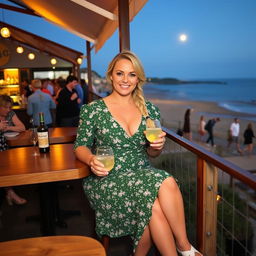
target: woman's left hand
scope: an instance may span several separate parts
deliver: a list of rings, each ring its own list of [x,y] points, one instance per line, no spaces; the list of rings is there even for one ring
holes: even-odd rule
[[[166,137],[166,133],[164,132],[163,132],[159,135],[159,139],[155,140],[154,142],[150,142],[150,147],[155,150],[162,150],[164,146],[166,140],[165,135]]]
[[[8,121],[2,120],[4,121],[0,121],[0,130],[5,131],[7,127]]]

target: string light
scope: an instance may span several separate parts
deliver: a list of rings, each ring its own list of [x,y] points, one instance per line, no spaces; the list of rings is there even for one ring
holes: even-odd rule
[[[29,52],[28,57],[30,60],[34,60],[35,58],[35,54],[34,53],[30,53]]]
[[[77,57],[77,62],[80,66],[82,64],[83,60],[80,56],[78,59]]]
[[[2,27],[0,32],[2,37],[7,38],[9,38],[11,34],[9,29],[7,27],[3,27],[3,29]]]
[[[57,64],[57,60],[54,58],[53,57],[50,61],[52,65],[56,65]]]
[[[22,46],[18,46],[16,49],[16,52],[20,54],[22,54],[24,52],[24,48]]]

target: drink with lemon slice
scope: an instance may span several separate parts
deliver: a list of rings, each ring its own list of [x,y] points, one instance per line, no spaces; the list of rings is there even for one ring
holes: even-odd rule
[[[153,142],[160,138],[159,137],[159,136],[162,132],[161,125],[159,120],[153,120],[149,118],[147,118],[146,123],[146,128],[145,135],[146,137],[149,142]]]

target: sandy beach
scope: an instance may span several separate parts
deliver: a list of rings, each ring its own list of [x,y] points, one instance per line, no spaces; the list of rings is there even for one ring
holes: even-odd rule
[[[163,125],[167,128],[176,131],[179,125],[182,127],[183,125],[184,115],[187,108],[192,108],[193,110],[191,117],[191,127],[193,134],[193,140],[196,141],[198,140],[198,134],[197,134],[200,116],[204,114],[206,122],[213,117],[220,117],[221,121],[216,124],[214,128],[214,132],[215,136],[218,141],[222,141],[223,145],[227,143],[227,132],[234,118],[238,117],[240,121],[240,142],[242,146],[243,140],[243,133],[247,126],[249,122],[252,122],[255,135],[256,133],[256,121],[250,121],[249,117],[254,117],[254,120],[256,120],[256,114],[252,115],[241,113],[231,111],[221,107],[215,102],[191,101],[167,100],[157,99],[157,97],[153,98],[146,98],[160,108]],[[254,145],[256,142],[254,139]],[[218,144],[217,140],[216,144]]]

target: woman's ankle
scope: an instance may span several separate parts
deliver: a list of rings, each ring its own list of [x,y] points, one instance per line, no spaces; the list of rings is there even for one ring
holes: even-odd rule
[[[180,242],[176,241],[176,247],[181,251],[189,251],[191,248],[191,243],[190,245],[189,241],[182,241]]]

